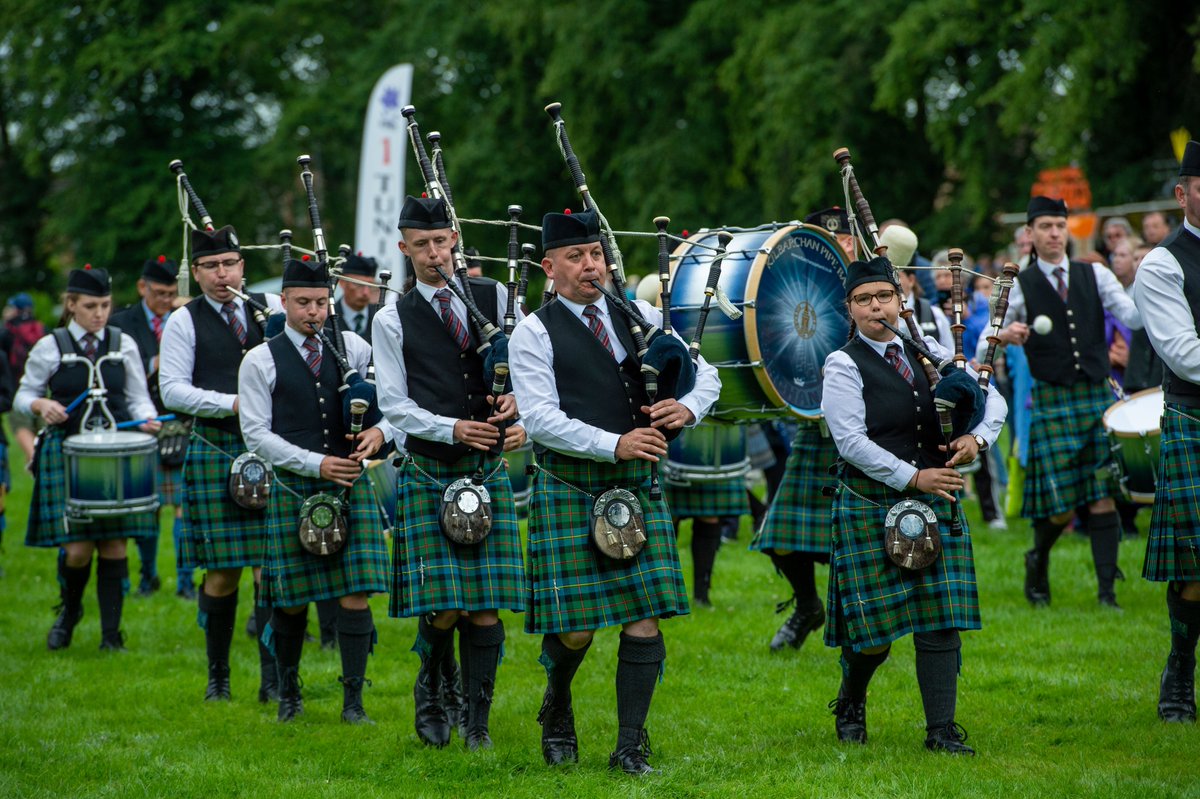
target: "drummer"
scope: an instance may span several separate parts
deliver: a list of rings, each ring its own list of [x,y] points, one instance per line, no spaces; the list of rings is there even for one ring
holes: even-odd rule
[[[848,259],[852,261],[855,257],[855,244],[846,210],[834,205],[833,207],[810,213],[803,219],[804,223],[816,226],[828,231],[830,235],[834,236]]]
[[[157,514],[148,512],[82,522],[67,518],[67,469],[63,440],[80,432],[85,415],[90,422],[105,414],[87,401],[68,411],[68,407],[92,386],[91,374],[97,364],[107,393],[102,401],[116,423],[139,419],[150,419],[136,428],[152,434],[160,429],[135,339],[107,325],[111,308],[110,280],[106,270],[87,267],[70,271],[64,302],[66,324],[40,339],[30,352],[16,398],[16,409],[40,417],[46,426],[35,449],[34,468],[35,484],[28,522],[26,542],[28,546],[63,548],[66,557],[58,560],[63,602],[46,641],[50,651],[68,647],[83,613],[82,596],[90,576],[93,553],[97,552],[97,595],[100,612],[101,650],[124,651],[125,640],[120,628],[125,588],[128,578],[126,538],[158,536]]]

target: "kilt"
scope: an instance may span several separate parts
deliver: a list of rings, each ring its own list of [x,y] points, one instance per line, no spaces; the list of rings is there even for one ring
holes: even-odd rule
[[[1151,581],[1200,581],[1200,412],[1174,403],[1168,403],[1162,419],[1162,433],[1157,483],[1142,576]]]
[[[830,475],[829,468],[839,456],[832,438],[822,436],[818,424],[801,424],[793,441],[782,481],[760,528],[749,546],[752,551],[779,552],[804,552],[828,557],[830,553],[832,498],[823,495],[822,488],[836,484],[836,479]]]
[[[1111,464],[1111,454],[1102,421],[1103,413],[1115,400],[1107,385],[1080,381],[1072,386],[1060,386],[1039,382],[1034,387],[1022,516],[1031,519],[1049,518],[1112,495],[1114,491],[1107,476],[1097,477],[1098,470],[1105,469]]]
[[[454,465],[411,453],[399,466],[397,481],[397,524],[394,529],[389,616],[410,617],[452,609],[471,611],[495,609],[524,610],[525,572],[522,559],[520,535],[509,477],[503,467],[493,472],[500,459],[488,457],[485,466],[485,486],[491,497],[493,518],[490,534],[476,545],[460,545],[443,536],[439,520],[443,487],[455,480],[472,475],[478,457],[470,454]],[[414,468],[418,467],[442,485],[436,485]]]
[[[42,434],[36,454],[37,469],[27,527],[26,545],[38,547],[58,547],[69,542],[94,541],[140,537],[153,537],[159,535],[157,513],[140,513],[117,517],[97,518],[90,522],[66,522],[66,508],[68,496],[66,460],[62,447],[65,436],[64,429],[51,427]]]
[[[534,634],[587,631],[654,617],[665,618],[690,612],[679,558],[675,533],[666,503],[649,501],[649,470],[643,460],[612,464],[577,459],[550,452],[540,462],[542,469],[535,475],[529,513],[528,562],[529,579],[525,631]],[[589,520],[594,498],[558,481],[554,476],[596,496],[616,485],[635,493],[642,505],[648,543],[633,560],[615,561],[599,553],[591,539]]]
[[[669,484],[664,479],[661,483],[670,511],[671,516],[677,518],[734,517],[751,514],[744,480],[739,477],[733,479],[717,481],[696,482],[686,486]]]
[[[824,635],[826,645],[833,647],[849,646],[857,650],[884,645],[912,633],[949,629],[972,630],[981,628],[981,621],[970,532],[956,538],[949,535],[949,501],[927,495],[900,493],[867,478],[846,478],[833,502],[833,538],[827,604],[829,619]],[[889,507],[907,496],[930,504],[940,520],[942,552],[932,565],[920,572],[901,569],[890,560],[884,550],[884,522]]]
[[[228,496],[228,480],[232,459],[198,438],[198,433],[221,450],[235,457],[247,451],[241,436],[204,425],[197,420],[188,447],[182,473],[183,479],[181,543],[178,561],[179,568],[226,569],[262,565],[265,559],[266,524],[267,510],[251,511],[236,505]]]
[[[182,466],[177,467],[161,467],[159,474],[159,494],[161,504],[177,507],[181,501],[183,479]]]
[[[298,535],[299,513],[304,500],[317,492],[338,493],[343,489],[330,482],[279,470],[267,510],[266,560],[262,571],[260,604],[267,607],[294,607],[318,600],[333,599],[357,593],[381,593],[388,589],[388,556],[381,518],[368,480],[364,476],[356,481],[349,498],[348,537],[342,549],[333,555],[323,556],[311,554],[301,546]],[[283,488],[283,484],[297,493],[299,498]]]

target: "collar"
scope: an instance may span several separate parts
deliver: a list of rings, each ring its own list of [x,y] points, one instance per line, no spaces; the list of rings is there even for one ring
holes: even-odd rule
[[[856,335],[876,352],[880,357],[884,357],[886,350],[890,344],[895,343],[900,344],[901,355],[907,359],[907,356],[904,350],[903,342],[899,341],[895,335],[888,341],[877,341],[864,336],[861,331],[856,331]]]
[[[83,337],[89,332],[73,319],[67,324],[67,329],[73,340],[81,344]],[[106,338],[106,328],[95,334],[98,342],[103,342]]]
[[[308,337],[297,331],[285,322],[284,331],[290,341],[298,350],[302,349],[304,344]],[[321,343],[318,337],[318,347],[321,348]]]
[[[1195,226],[1188,222],[1185,217],[1183,223],[1183,227],[1187,230],[1193,235],[1200,238],[1200,227]]]
[[[1058,263],[1050,263],[1039,256],[1037,262],[1039,270],[1049,279],[1053,278],[1056,269],[1061,267],[1064,271],[1064,276],[1069,275],[1070,267],[1070,259],[1064,256],[1063,260]]]
[[[157,315],[152,312],[148,307],[145,301],[141,299],[140,304],[148,323],[152,323],[152,321]],[[163,314],[161,318],[164,324],[171,313],[169,310],[167,314]]]
[[[434,294],[443,288],[451,291],[452,302],[458,298],[447,286],[435,287],[417,280],[415,284],[416,289],[425,300],[431,304],[435,302]],[[461,284],[458,284],[457,276],[451,276],[451,280],[455,282],[461,289]]]
[[[610,315],[607,302],[607,298],[602,295],[594,303],[580,304],[567,299],[560,295],[556,298],[578,318],[586,323],[584,316],[584,310],[589,304],[597,307],[598,315],[602,320],[608,319]]]
[[[211,308],[220,315],[223,313],[223,304],[213,299],[207,295],[202,295]],[[235,296],[231,301],[234,303],[239,312],[242,310],[243,303],[241,299]]]

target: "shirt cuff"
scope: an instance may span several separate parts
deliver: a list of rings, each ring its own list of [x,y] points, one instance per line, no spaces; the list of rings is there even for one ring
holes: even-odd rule
[[[693,414],[693,421],[689,424],[685,425],[688,429],[696,426],[700,423],[702,416],[696,402],[690,394],[677,401]]]
[[[325,456],[319,453],[309,452],[305,457],[303,476],[310,477],[320,477],[320,472],[321,464]]]
[[[889,479],[885,481],[887,485],[897,491],[903,491],[909,486],[918,471],[917,467],[907,463],[902,463],[895,471]]]
[[[618,460],[616,450],[620,440],[620,435],[605,431],[600,434],[598,444],[598,449],[600,453],[604,454],[608,462],[616,463]]]

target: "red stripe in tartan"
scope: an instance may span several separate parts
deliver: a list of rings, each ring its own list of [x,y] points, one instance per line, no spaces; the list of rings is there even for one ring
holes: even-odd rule
[[[1094,384],[1081,381],[1072,386],[1059,386],[1040,382],[1034,385],[1027,473],[1024,487],[1022,516],[1029,519],[1045,518],[1070,511],[1113,494],[1113,486],[1097,477],[1097,472],[1111,464],[1111,454],[1102,421],[1103,413],[1115,400],[1107,384]]]
[[[762,527],[751,543],[750,549],[756,551],[770,550],[804,552],[821,555],[829,555],[831,543],[832,498],[823,493],[824,487],[837,484],[827,469],[837,460],[838,454],[832,438],[823,437],[817,425],[802,424],[792,443],[784,477],[764,520]]]

